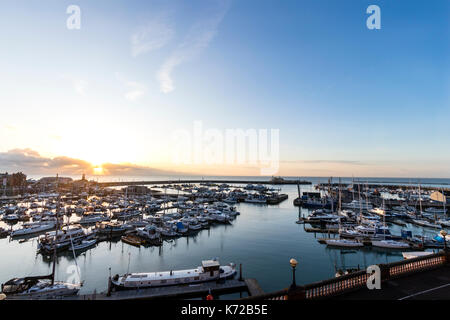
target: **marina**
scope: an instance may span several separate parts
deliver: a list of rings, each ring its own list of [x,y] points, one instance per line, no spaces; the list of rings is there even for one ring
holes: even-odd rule
[[[389,208],[384,200],[385,209],[378,212],[370,197],[361,197],[362,201],[347,202],[346,209],[339,209],[345,188],[335,186],[329,193],[321,190],[319,201],[326,203],[329,198],[334,209],[298,208],[293,203],[300,191],[300,184],[283,186],[251,183],[231,185],[227,183],[188,184],[184,182],[170,185],[164,184],[136,190],[134,186],[101,188],[76,195],[64,190],[64,186],[57,186],[53,193],[29,195],[3,205],[1,212],[4,239],[0,241],[2,248],[15,247],[14,254],[24,254],[25,265],[33,268],[20,274],[8,265],[1,274],[4,282],[16,277],[51,273],[54,251],[57,259],[55,278],[64,278],[73,265],[79,266],[79,293],[63,299],[116,299],[203,298],[210,290],[216,298],[235,299],[277,290],[282,283],[289,283],[289,271],[280,262],[289,258],[293,252],[305,259],[304,272],[299,281],[323,280],[335,276],[338,270],[359,270],[372,263],[396,261],[402,259],[402,253],[427,250],[431,252],[445,246],[439,238],[439,231],[445,228],[446,216],[443,212],[423,212],[420,219],[410,216],[414,209],[416,214],[428,200],[420,200],[406,211],[408,215],[386,219]],[[212,259],[240,265],[239,281],[234,273],[230,280],[216,281],[201,280],[199,275],[193,276],[191,285],[171,283],[172,271],[167,271],[167,279],[163,278],[164,270],[177,270],[192,266],[208,257]],[[118,289],[120,274],[134,274],[139,275],[140,288],[124,294]],[[146,288],[142,276],[147,272],[162,276],[149,281],[161,283],[154,288]],[[266,268],[261,268],[259,261],[268,247],[274,257],[265,260]],[[308,195],[321,186],[313,181],[310,185],[302,186]],[[286,270],[267,278],[270,268],[280,268]],[[440,215],[439,221],[439,228],[435,229],[432,222],[433,215]],[[311,261],[322,261],[323,268],[317,269]],[[276,204],[267,203],[270,198],[284,199]],[[54,230],[57,220],[60,227],[58,236]],[[282,236],[287,231],[295,240]],[[15,214],[14,221],[3,218]],[[28,255],[35,256],[34,261],[27,259]],[[242,264],[245,271],[242,277]]]

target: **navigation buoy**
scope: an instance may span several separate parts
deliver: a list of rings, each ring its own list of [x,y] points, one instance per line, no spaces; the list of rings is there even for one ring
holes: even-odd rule
[[[206,300],[213,300],[213,296],[210,294],[208,294],[206,298]]]

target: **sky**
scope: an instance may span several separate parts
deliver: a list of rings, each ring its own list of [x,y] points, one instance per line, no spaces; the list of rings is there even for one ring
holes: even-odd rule
[[[32,174],[61,174],[145,175],[179,173],[213,175],[353,176],[376,177],[450,177],[450,98],[449,40],[450,36],[450,3],[445,0],[424,1],[334,0],[210,0],[168,1],[46,0],[3,0],[0,11],[0,171],[21,171]],[[228,151],[222,142],[226,131],[238,129],[270,132],[267,141],[258,136],[258,149],[265,143],[271,145],[270,166],[259,155],[256,162],[246,161],[242,163],[222,161],[220,155],[211,162],[205,161],[208,152]],[[370,15],[366,11],[371,4],[380,7],[381,29],[368,29],[366,22]],[[74,13],[66,11],[71,4],[80,7],[80,29],[69,29],[66,22]],[[203,130],[200,136],[195,136],[196,124],[201,123]],[[278,140],[270,134],[272,128],[278,132]],[[201,161],[194,161],[196,152],[201,152]],[[183,152],[183,162],[173,160]],[[194,149],[200,138],[203,146]],[[246,149],[249,158],[252,147]],[[268,166],[274,170],[260,170]]]

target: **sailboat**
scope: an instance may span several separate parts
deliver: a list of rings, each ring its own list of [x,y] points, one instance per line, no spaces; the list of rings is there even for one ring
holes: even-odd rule
[[[373,247],[387,248],[392,249],[404,249],[411,248],[409,244],[405,242],[393,240],[391,239],[387,240],[386,237],[386,233],[385,232],[384,236],[382,240],[372,240],[371,243]],[[387,228],[386,227],[385,217],[384,220],[384,232]]]
[[[427,220],[423,219],[412,219],[412,223],[413,223],[420,226],[425,227],[437,229],[441,229],[441,226],[435,223],[432,223]],[[422,200],[421,194],[420,183],[418,187],[419,193],[419,202],[420,212],[420,216],[424,216],[424,214],[422,210],[422,203],[421,198]]]
[[[49,299],[66,296],[70,296],[78,294],[81,284],[73,284],[60,281],[55,281],[55,274],[57,258],[56,254],[57,250],[57,246],[54,246],[53,259],[53,264],[52,273],[49,275],[18,278],[14,278],[1,285],[1,292],[7,296],[7,299],[18,299],[22,300],[33,299]],[[56,212],[56,217],[55,238],[57,238],[59,226],[59,209],[60,197],[58,194],[58,200]]]
[[[329,239],[325,241],[327,245],[327,246],[336,247],[348,247],[353,248],[362,247],[365,245],[364,244],[360,242],[355,240],[343,239],[341,237],[338,239]],[[341,195],[340,182],[340,178],[339,180],[339,203],[338,216],[340,217],[341,215]],[[339,217],[338,222],[339,220],[339,230],[341,233],[341,220]]]

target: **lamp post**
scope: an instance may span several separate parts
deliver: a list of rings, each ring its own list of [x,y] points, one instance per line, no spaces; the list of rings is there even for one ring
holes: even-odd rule
[[[296,265],[297,267],[298,263],[296,259],[292,258],[291,260],[290,258],[290,264],[292,268],[293,274],[293,278],[292,283],[290,287],[291,290],[296,288],[295,273]]]
[[[447,252],[446,241],[447,232],[445,230],[441,230],[440,233],[441,237],[442,236],[444,240],[444,252]]]

